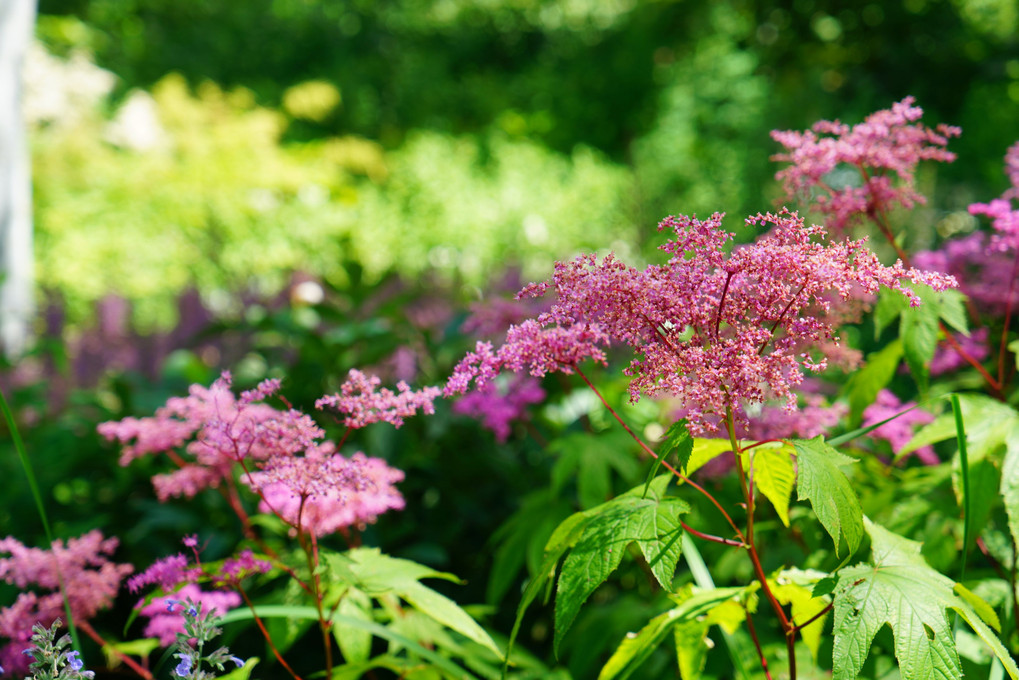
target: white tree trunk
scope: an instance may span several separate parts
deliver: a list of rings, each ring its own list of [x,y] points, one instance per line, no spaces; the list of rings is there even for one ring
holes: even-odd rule
[[[31,189],[30,163],[24,122],[21,109],[22,97],[22,65],[33,35],[37,0],[0,0],[0,278],[0,346],[8,356],[17,356],[27,347],[34,310]]]

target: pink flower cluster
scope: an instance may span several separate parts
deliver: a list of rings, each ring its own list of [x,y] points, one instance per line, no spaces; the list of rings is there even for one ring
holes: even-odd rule
[[[884,389],[877,395],[875,402],[865,409],[863,415],[863,425],[868,426],[902,413],[896,418],[870,432],[872,438],[886,441],[890,444],[892,451],[897,453],[912,439],[914,426],[927,424],[934,421],[934,416],[920,409],[916,409],[903,413],[907,409],[916,406],[915,402],[902,403],[891,391]],[[925,446],[913,452],[923,463],[930,465],[941,462],[931,446]]]
[[[504,370],[520,372],[526,369],[533,377],[542,377],[551,372],[572,373],[575,366],[585,359],[606,363],[605,354],[597,345],[608,345],[609,337],[598,324],[582,322],[546,326],[542,315],[538,321],[530,319],[509,328],[504,344],[496,351],[490,342],[478,342],[474,352],[468,353],[455,368],[444,389],[446,397],[466,393],[473,381],[478,389],[483,389]]]
[[[310,417],[294,409],[280,411],[258,401],[275,393],[279,387],[279,380],[269,380],[236,399],[230,389],[232,377],[226,372],[209,388],[192,384],[187,398],[172,398],[151,417],[106,422],[99,425],[98,432],[111,441],[116,440],[123,444],[120,465],[126,465],[136,458],[155,453],[168,453],[180,468],[174,472],[153,477],[153,484],[159,500],[182,496],[191,498],[201,490],[218,486],[232,474],[234,464],[240,461],[261,462],[275,455],[291,455],[305,449],[325,434]],[[193,460],[182,459],[176,451],[185,445]]]
[[[361,428],[376,422],[387,422],[398,428],[404,424],[404,418],[414,416],[420,408],[426,414],[434,413],[433,400],[441,394],[438,387],[426,387],[419,391],[412,391],[406,383],[401,381],[397,384],[398,394],[386,388],[376,391],[382,381],[376,376],[369,376],[355,369],[349,371],[347,382],[342,385],[340,393],[320,398],[316,403],[316,408],[330,407],[347,416],[343,422],[349,428]]]
[[[986,204],[976,203],[969,206],[969,212],[974,215],[984,215],[992,219],[992,226],[996,231],[991,241],[991,249],[1001,252],[1014,252],[1019,251],[1019,210],[1013,209],[1012,200],[1019,198],[1019,141],[1007,150],[1005,160],[1006,170],[1011,182],[1011,186],[1001,197]]]
[[[824,228],[806,225],[797,214],[785,212],[750,217],[746,223],[771,229],[755,243],[740,247],[727,256],[724,249],[733,236],[721,227],[721,213],[703,221],[685,216],[666,218],[658,228],[674,232],[674,237],[659,248],[672,256],[666,264],[649,266],[642,271],[626,266],[611,254],[600,261],[592,254],[556,264],[552,281],[528,286],[521,295],[540,295],[552,289],[557,295],[550,311],[514,329],[498,352],[483,343],[458,366],[446,388],[447,394],[462,391],[472,377],[484,385],[502,368],[517,370],[529,365],[533,374],[573,363],[597,351],[593,344],[611,341],[629,345],[637,354],[625,372],[632,377],[629,394],[635,402],[641,394],[677,396],[685,403],[691,434],[711,432],[717,419],[730,409],[745,428],[748,424],[742,408],[774,399],[785,400],[790,411],[797,405],[793,388],[803,380],[801,365],[816,372],[825,368],[825,358],[813,358],[811,351],[836,339],[829,313],[833,301],[875,294],[881,285],[903,293],[915,306],[921,302],[899,279],[930,285],[939,291],[954,284],[953,278],[906,268],[900,263],[885,268],[861,241],[823,242]],[[525,354],[519,336],[526,325],[529,338],[556,337],[555,352],[550,354],[545,343],[539,349]]]
[[[201,603],[202,612],[207,614],[215,610],[216,615],[221,616],[230,610],[239,606],[243,600],[237,593],[229,591],[203,591],[197,584],[189,583],[175,592],[153,598],[151,602],[139,608],[139,613],[149,619],[144,631],[144,636],[158,638],[161,646],[168,647],[175,643],[177,633],[185,633],[184,619],[180,612],[175,610],[174,603],[190,599],[194,603]]]
[[[938,345],[929,367],[930,375],[935,376],[942,375],[970,365],[957,350],[943,339]],[[968,336],[960,333],[952,334],[955,340],[965,353],[977,361],[981,361],[988,357],[990,351],[988,345],[988,329],[986,327],[973,330]]]
[[[783,184],[787,200],[804,199],[812,202],[818,211],[827,216],[827,225],[833,232],[841,232],[855,219],[887,210],[896,205],[908,208],[926,201],[914,188],[915,167],[922,160],[952,162],[956,156],[945,149],[950,138],[961,134],[960,128],[941,124],[933,130],[915,122],[922,117],[922,109],[913,105],[914,97],[907,97],[887,110],[880,110],[868,116],[864,122],[851,127],[838,121],[819,121],[808,131],[772,131],[771,137],[788,151],[773,156],[773,160],[792,164],[775,175]],[[831,173],[843,165],[860,175],[860,184],[835,185]],[[893,172],[900,182],[893,182]]]
[[[277,393],[279,381],[266,381],[235,399],[230,389],[230,377],[226,373],[208,389],[192,385],[189,397],[172,399],[152,417],[100,424],[99,432],[126,445],[120,463],[151,453],[166,452],[181,469],[153,479],[160,501],[175,495],[193,496],[197,491],[223,483],[233,485],[234,464],[244,463],[243,481],[261,497],[261,511],[274,512],[293,527],[321,536],[346,527],[373,522],[383,511],[403,508],[403,499],[393,485],[403,479],[403,473],[360,453],[348,459],[338,453],[333,443],[317,441],[325,434],[308,415],[294,409],[280,411],[258,401]],[[398,395],[386,389],[376,392],[380,379],[354,370],[343,387],[341,394],[319,400],[348,414],[347,426],[360,427],[370,422],[386,421],[398,426],[419,408],[431,414],[438,387],[413,392],[401,382]],[[187,568],[183,556],[169,557],[132,581],[133,589],[152,583],[162,584],[180,575],[174,571]],[[184,445],[194,461],[184,460],[176,450]]]
[[[63,580],[73,619],[84,622],[112,604],[123,578],[134,570],[130,564],[116,564],[108,560],[118,545],[117,538],[104,539],[100,531],[94,530],[76,538],[69,539],[66,544],[56,539],[49,550],[27,547],[11,536],[0,541],[0,571],[0,578],[21,590],[13,605],[0,609],[0,635],[11,641],[0,650],[0,664],[10,672],[28,670],[28,659],[20,653],[27,647],[35,622],[48,627],[59,617],[64,617],[64,605],[59,586]],[[47,592],[28,590],[33,586]]]
[[[494,383],[490,383],[485,387],[471,391],[455,402],[452,409],[456,413],[481,418],[483,426],[492,431],[500,443],[506,441],[510,434],[510,425],[513,421],[525,419],[528,405],[539,403],[545,399],[545,393],[537,379],[530,376],[517,376],[500,388]]]
[[[989,238],[986,233],[978,231],[965,236],[944,242],[938,251],[923,251],[913,255],[912,262],[919,268],[938,271],[953,275],[959,281],[959,289],[983,312],[998,316],[1004,315],[1009,295],[1015,256],[989,247]]]
[[[303,456],[277,457],[270,460],[262,470],[245,476],[245,480],[262,498],[259,508],[262,512],[272,512],[293,527],[317,536],[326,535],[350,526],[361,527],[376,520],[379,515],[391,509],[404,509],[404,500],[394,485],[404,479],[404,472],[386,465],[383,460],[356,453],[349,458],[335,454],[333,445],[329,442],[307,449]]]

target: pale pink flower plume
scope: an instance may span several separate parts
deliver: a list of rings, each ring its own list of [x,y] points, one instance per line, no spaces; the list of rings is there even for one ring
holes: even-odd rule
[[[66,618],[59,584],[62,577],[73,618],[77,621],[88,621],[99,611],[112,605],[124,577],[134,571],[130,564],[116,564],[107,559],[119,545],[116,538],[104,539],[100,530],[93,530],[77,538],[71,538],[65,543],[56,539],[48,550],[26,546],[11,536],[0,541],[0,571],[0,579],[15,586],[21,591],[13,605],[0,609],[0,636],[11,640],[0,652],[0,664],[10,672],[27,670],[29,660],[20,653],[28,645],[35,622],[48,628],[58,617]]]
[[[868,116],[864,122],[851,127],[838,121],[819,121],[806,131],[772,131],[771,136],[788,151],[773,156],[772,160],[791,164],[777,173],[789,201],[802,198],[827,217],[827,226],[834,232],[842,232],[853,220],[888,210],[896,205],[908,208],[925,203],[925,198],[915,190],[914,174],[920,160],[952,162],[956,155],[945,149],[950,138],[961,134],[961,128],[940,124],[933,130],[915,122],[922,118],[922,109],[913,105],[914,97],[907,97],[887,110],[880,110]],[[841,166],[847,167],[859,175],[859,185],[833,185],[831,173]]]
[[[992,219],[992,226],[996,232],[991,239],[990,248],[1000,252],[1019,251],[1019,210],[1013,208],[1012,200],[1019,198],[1019,142],[1016,142],[1008,151],[1005,158],[1006,170],[1011,182],[1011,186],[1001,197],[986,204],[980,203],[974,203],[969,206],[969,212],[974,215],[983,215]]]
[[[319,537],[352,526],[360,528],[375,521],[378,515],[392,509],[404,509],[404,500],[394,484],[404,479],[404,472],[386,465],[383,460],[355,453],[350,459],[335,453],[335,447],[329,442],[307,450],[304,456],[275,457],[260,471],[244,476],[244,480],[261,496],[260,511],[274,513],[291,526]]]
[[[184,618],[181,612],[181,605],[175,603],[189,599],[196,604],[201,603],[201,610],[206,617],[215,610],[215,615],[221,616],[230,610],[241,605],[242,599],[237,593],[230,591],[203,591],[197,584],[188,584],[173,593],[153,598],[149,604],[141,606],[144,600],[139,603],[139,613],[150,619],[144,630],[144,636],[158,638],[161,646],[168,647],[175,643],[177,633],[185,633]]]
[[[481,418],[483,426],[493,432],[500,443],[509,439],[511,422],[526,419],[528,406],[543,401],[546,395],[537,379],[530,376],[516,376],[502,386],[490,382],[487,386],[469,392],[454,403],[453,412],[461,414]]]
[[[919,408],[903,413],[907,409],[916,406],[915,402],[902,403],[891,391],[884,389],[878,393],[875,402],[866,408],[863,413],[863,426],[871,425],[901,413],[899,416],[870,432],[869,436],[875,439],[887,441],[890,445],[893,453],[898,453],[912,438],[915,425],[926,425],[934,420],[933,415]],[[931,446],[924,446],[911,453],[925,464],[931,465],[939,463],[939,459]]]
[[[325,433],[310,417],[294,409],[282,411],[257,401],[272,396],[279,388],[279,380],[269,380],[236,399],[230,389],[230,374],[225,372],[210,388],[192,384],[187,398],[173,397],[150,418],[130,418],[100,424],[97,429],[101,435],[124,445],[120,460],[122,466],[137,458],[154,453],[168,453],[179,468],[173,472],[154,476],[153,483],[158,497],[162,502],[173,496],[192,497],[203,489],[215,487],[232,474],[234,464],[241,461],[253,464],[267,459],[271,456],[302,451]],[[179,450],[185,445],[190,459],[181,455]]]
[[[340,393],[323,397],[316,401],[316,407],[320,409],[329,407],[347,416],[342,422],[349,428],[361,428],[373,423],[387,422],[398,428],[404,424],[404,418],[414,416],[419,409],[426,414],[434,414],[433,400],[440,395],[440,389],[436,387],[426,387],[418,391],[412,391],[406,383],[401,381],[397,384],[398,394],[387,388],[377,389],[381,384],[381,379],[373,375],[369,376],[356,369],[350,369],[347,380],[341,386]]]
[[[939,291],[955,284],[952,277],[905,268],[900,262],[886,268],[860,241],[824,242],[824,227],[806,225],[797,214],[785,212],[753,216],[746,221],[767,231],[757,242],[724,253],[732,234],[722,229],[720,213],[704,221],[685,216],[666,218],[658,228],[673,231],[674,237],[659,248],[672,256],[665,265],[651,265],[642,271],[625,265],[610,254],[600,261],[593,255],[583,255],[570,262],[557,262],[551,282],[529,285],[521,294],[539,295],[553,289],[557,296],[550,311],[531,323],[531,329],[548,326],[543,332],[575,333],[576,329],[597,329],[597,341],[627,344],[637,353],[625,373],[632,377],[629,394],[634,402],[642,396],[678,396],[686,407],[690,433],[697,435],[714,430],[714,423],[731,409],[739,423],[748,426],[743,407],[783,399],[790,411],[796,408],[795,388],[803,379],[802,367],[821,372],[827,365],[818,348],[838,340],[829,314],[834,301],[875,294],[881,285],[896,290],[918,305],[919,297],[900,280],[929,284]],[[519,354],[511,338],[496,352],[483,343],[459,365],[445,391],[459,391],[473,377],[481,385],[493,378],[499,368],[519,370],[525,362],[518,360],[514,366],[502,356],[508,351]],[[576,360],[561,349],[556,362],[569,367]],[[591,341],[568,345],[590,355]]]

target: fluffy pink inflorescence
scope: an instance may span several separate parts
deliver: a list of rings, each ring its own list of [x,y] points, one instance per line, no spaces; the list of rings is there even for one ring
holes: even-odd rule
[[[250,576],[267,573],[273,569],[272,562],[254,557],[254,552],[247,548],[235,557],[227,558],[213,576],[213,585],[217,587],[224,587],[236,585],[242,580]]]
[[[270,460],[263,470],[244,476],[245,481],[262,497],[260,511],[275,513],[291,526],[318,536],[326,535],[350,526],[362,526],[375,521],[378,515],[391,509],[403,509],[404,501],[398,490],[392,485],[404,479],[403,471],[387,466],[383,460],[356,453],[349,458],[336,454],[332,443],[325,444],[308,449],[303,456],[279,457]]]
[[[897,453],[912,439],[914,426],[928,424],[934,420],[934,416],[920,409],[914,409],[877,428],[870,433],[871,438],[887,441],[891,445],[892,451]],[[863,415],[863,426],[867,426],[880,422],[915,406],[915,402],[902,403],[890,390],[884,389],[876,396],[876,401],[865,409]],[[940,462],[932,447],[926,446],[911,453],[926,464],[932,465]]]
[[[257,401],[274,394],[279,388],[279,380],[269,380],[236,399],[230,389],[230,374],[225,372],[210,388],[192,384],[188,397],[170,399],[153,417],[124,419],[100,424],[98,430],[101,435],[124,445],[120,460],[122,466],[137,458],[154,453],[170,453],[180,468],[174,472],[153,477],[153,485],[161,502],[175,496],[192,497],[203,489],[217,486],[231,475],[234,464],[242,460],[254,464],[275,455],[292,454],[303,450],[325,434],[310,417],[294,409],[282,411]],[[184,459],[175,452],[185,445],[191,460]]]
[[[66,544],[56,539],[49,550],[27,547],[11,536],[0,541],[0,571],[0,578],[22,591],[12,606],[0,609],[0,636],[11,640],[0,652],[0,664],[10,672],[27,670],[29,660],[21,654],[31,637],[33,624],[38,623],[48,628],[55,619],[65,617],[63,599],[60,592],[60,579],[64,583],[72,615],[76,621],[86,621],[112,604],[123,578],[134,570],[130,564],[115,564],[107,559],[119,544],[116,538],[104,539],[100,531],[94,530],[76,538],[69,539]],[[47,592],[35,592],[27,589],[32,586]]]
[[[202,577],[203,573],[200,567],[189,564],[189,559],[182,553],[159,559],[143,572],[130,578],[127,585],[130,592],[135,593],[144,587],[150,585],[156,585],[165,591],[169,591],[182,583],[195,583]]]
[[[144,630],[144,636],[158,638],[161,646],[168,647],[175,643],[177,633],[185,633],[184,620],[179,606],[170,607],[172,601],[184,601],[188,599],[195,603],[201,603],[203,614],[208,615],[214,608],[216,615],[220,616],[241,604],[242,600],[238,593],[227,591],[202,591],[198,585],[188,583],[176,592],[155,598],[148,604],[140,607],[139,613],[150,619]]]
[[[466,393],[473,381],[477,389],[483,389],[504,370],[519,372],[525,370],[535,377],[542,377],[551,372],[572,373],[575,366],[587,358],[606,364],[605,354],[597,345],[608,345],[609,337],[598,324],[587,323],[547,325],[541,322],[544,315],[537,321],[530,319],[509,328],[504,344],[495,351],[491,343],[478,341],[474,352],[468,353],[455,368],[444,389],[446,397]]]
[[[398,428],[404,424],[404,418],[414,416],[419,409],[428,414],[434,413],[433,400],[440,395],[440,389],[436,387],[426,387],[418,391],[412,391],[406,383],[401,381],[397,384],[398,394],[386,388],[376,391],[382,381],[376,376],[369,376],[355,369],[350,369],[347,381],[342,384],[340,393],[323,397],[316,401],[316,408],[330,407],[347,416],[343,422],[349,428],[361,428],[376,422],[387,422]]]
[[[812,201],[817,210],[827,216],[826,225],[834,232],[842,232],[854,219],[889,209],[895,205],[909,208],[926,201],[914,188],[915,167],[922,160],[952,162],[956,156],[945,149],[950,138],[961,134],[960,128],[941,124],[933,130],[915,122],[922,117],[922,109],[913,105],[914,97],[907,97],[887,110],[880,110],[868,116],[864,122],[851,127],[837,121],[819,121],[808,131],[772,131],[771,137],[788,150],[773,156],[773,160],[792,164],[775,175],[783,184],[787,201],[802,198]],[[859,173],[860,185],[834,186],[830,174],[842,165]],[[892,173],[898,177],[899,183],[894,183]]]
[[[704,221],[684,216],[666,218],[658,228],[674,232],[674,238],[659,248],[672,256],[666,264],[649,266],[642,271],[624,265],[611,254],[600,261],[594,255],[583,255],[570,262],[557,262],[551,282],[529,285],[521,294],[540,295],[553,288],[557,297],[551,309],[529,325],[530,337],[559,333],[571,339],[553,358],[543,350],[521,358],[520,341],[511,335],[498,351],[483,343],[458,366],[446,388],[447,393],[462,391],[472,377],[484,385],[502,368],[518,370],[539,359],[539,368],[550,370],[558,364],[569,366],[609,341],[629,345],[637,353],[626,372],[631,377],[630,394],[634,402],[642,395],[679,397],[687,410],[690,433],[699,435],[712,430],[714,421],[731,409],[739,423],[748,425],[742,408],[774,399],[785,400],[790,411],[796,408],[795,386],[803,380],[801,365],[816,372],[825,369],[825,359],[811,356],[817,346],[837,339],[828,313],[834,300],[875,294],[881,285],[900,291],[916,306],[921,302],[900,279],[924,283],[940,290],[955,284],[951,277],[907,269],[900,263],[885,268],[861,241],[819,242],[825,233],[821,226],[806,226],[798,214],[785,212],[750,217],[747,224],[770,228],[756,243],[740,247],[726,257],[725,248],[732,235],[722,229],[720,213]],[[594,333],[583,344],[574,338],[578,330]]]
[[[460,414],[481,418],[483,426],[492,431],[499,442],[505,442],[510,434],[510,423],[527,418],[527,406],[544,401],[545,392],[536,378],[529,376],[516,376],[501,388],[494,383],[490,383],[484,387],[469,392],[453,404],[453,411]]]
[[[992,238],[990,245],[991,249],[1000,252],[1019,252],[1019,210],[1013,208],[1012,201],[1019,198],[1019,141],[1008,149],[1005,159],[1006,171],[1010,179],[1011,186],[1001,197],[986,204],[978,203],[969,205],[969,212],[974,215],[983,215],[992,219],[992,226],[996,232]]]

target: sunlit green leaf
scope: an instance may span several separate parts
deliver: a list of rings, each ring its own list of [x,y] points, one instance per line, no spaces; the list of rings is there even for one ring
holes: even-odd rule
[[[820,436],[811,440],[793,440],[797,455],[797,495],[800,500],[809,500],[818,518],[833,539],[837,556],[840,549],[840,539],[844,538],[851,554],[858,548],[864,532],[862,510],[855,491],[840,467],[856,461],[840,453],[830,446]]]

